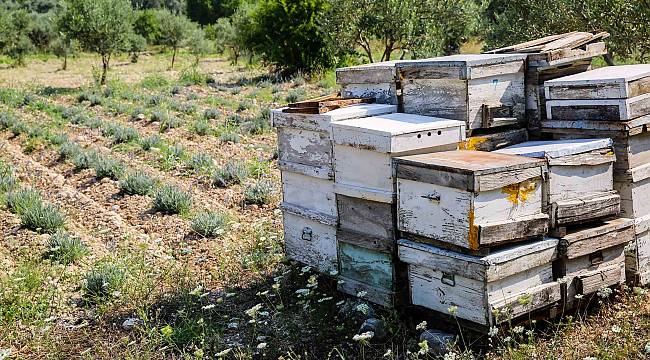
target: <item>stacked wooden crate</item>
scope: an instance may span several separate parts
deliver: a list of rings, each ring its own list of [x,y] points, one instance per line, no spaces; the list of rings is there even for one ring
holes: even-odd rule
[[[634,219],[636,236],[635,245],[626,258],[629,281],[650,284],[650,241],[648,241],[648,223],[650,219],[650,203],[647,196],[650,190],[650,134],[647,130],[650,119],[650,65],[626,65],[602,68],[545,82],[547,120],[542,123],[542,131],[555,139],[566,139],[592,137],[607,137],[612,139],[616,156],[614,172],[614,188],[619,192],[621,199],[621,216]]]
[[[548,215],[543,213],[543,180],[547,173],[546,161],[508,154],[460,150],[400,157],[396,158],[398,228],[403,239],[398,244],[399,259],[408,264],[408,271],[411,303],[445,313],[449,307],[456,307],[456,316],[483,328],[516,318],[537,309],[555,304],[560,298],[560,286],[553,278],[552,263],[557,257],[557,239],[543,238],[548,229]]]
[[[465,122],[408,114],[396,113],[386,115],[334,122],[332,128],[336,200],[339,218],[339,227],[337,231],[340,279],[338,283],[339,290],[385,306],[393,306],[397,298],[400,283],[399,279],[400,271],[396,260],[395,183],[392,162],[393,157],[400,155],[454,149],[465,136]]]
[[[336,69],[336,79],[337,83],[341,88],[341,95],[345,98],[374,98],[376,102],[397,105],[401,94],[400,82],[397,77],[396,66],[399,61],[389,61]]]
[[[607,54],[606,44],[602,40],[609,36],[607,32],[602,32],[593,34],[588,32],[569,32],[569,33],[553,35],[530,41],[486,52],[494,54],[521,53],[527,54],[527,66],[525,80],[525,86],[527,125],[530,137],[537,140],[540,136],[541,121],[546,118],[544,85],[545,81],[590,70],[592,58]]]
[[[338,267],[336,237],[336,226],[338,222],[338,216],[334,192],[334,173],[332,163],[331,127],[333,122],[394,112],[397,108],[393,105],[375,104],[365,104],[346,107],[320,114],[308,114],[289,112],[282,109],[272,111],[272,123],[277,128],[278,142],[278,163],[282,176],[283,200],[282,207],[284,215],[285,249],[288,257],[310,266],[323,273],[336,272]]]
[[[624,218],[608,220],[617,216],[620,210],[620,198],[613,186],[613,165],[615,160],[611,139],[577,139],[573,140],[535,141],[520,144],[496,151],[500,153],[514,154],[533,158],[546,159],[548,166],[548,176],[544,183],[543,196],[544,208],[550,217],[551,234],[559,238],[559,258],[555,265],[556,277],[561,278],[563,299],[566,307],[578,303],[576,296],[590,295],[600,289],[625,282],[624,259],[624,248],[634,237],[632,220]]]

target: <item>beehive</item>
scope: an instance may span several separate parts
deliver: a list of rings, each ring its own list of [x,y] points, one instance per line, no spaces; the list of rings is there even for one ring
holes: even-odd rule
[[[579,228],[560,238],[560,258],[556,266],[558,276],[562,277],[564,302],[568,305],[576,304],[580,297],[592,294],[602,288],[620,284],[625,282],[625,258],[624,249],[635,238],[634,220],[625,218],[619,218],[594,226]]]
[[[547,118],[555,120],[586,120],[627,121],[650,113],[650,64],[637,64],[605,67],[544,82],[547,101],[546,106]]]
[[[484,257],[473,256],[442,249],[429,244],[424,244],[402,239],[398,243],[399,259],[408,264],[408,275],[411,304],[422,306],[445,314],[449,313],[451,307],[457,307],[455,316],[485,326],[489,326],[513,319],[545,306],[551,305],[560,300],[560,285],[553,281],[553,270],[552,263],[557,257],[557,240],[548,238],[541,241],[512,246]]]
[[[633,218],[640,218],[650,214],[650,163],[630,169],[624,172],[618,172],[614,178],[614,186],[619,193],[621,198],[621,216]]]
[[[514,155],[461,150],[408,156],[395,158],[398,196],[397,210],[398,216],[398,229],[404,232],[446,243],[465,249],[475,250],[545,234],[548,229],[548,215],[542,213],[542,178],[547,173],[546,161]]]
[[[377,103],[393,104],[397,105],[400,92],[399,82],[396,73],[396,66],[399,61],[388,61],[336,69],[336,79],[337,83],[341,88],[341,96],[348,98],[374,98]]]
[[[398,74],[402,89],[402,112],[453,119],[466,122],[468,132],[477,129],[509,125],[523,125],[525,121],[524,62],[527,56],[519,54],[465,54],[418,60],[402,61],[397,64]]]
[[[650,215],[635,219],[635,238],[633,243],[626,250],[625,266],[627,272],[626,277],[629,282],[636,285],[646,285],[650,284]]]
[[[615,158],[611,147],[613,142],[609,139],[577,139],[573,140],[531,141],[495,151],[501,153],[519,155],[534,158],[546,159],[548,166],[548,176],[544,183],[543,194],[545,211],[551,216],[551,224],[555,227],[568,225],[610,216],[618,214],[620,207],[620,196],[614,191],[613,180],[613,165]]]

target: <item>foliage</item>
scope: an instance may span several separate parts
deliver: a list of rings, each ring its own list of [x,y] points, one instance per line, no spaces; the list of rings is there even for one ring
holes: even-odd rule
[[[213,173],[212,177],[214,185],[218,187],[227,187],[233,185],[238,184],[244,181],[249,175],[249,170],[243,162],[239,161],[230,161],[223,166],[219,168]]]
[[[140,10],[135,12],[135,18],[133,27],[135,33],[145,38],[148,43],[153,44],[157,44],[160,36],[160,24],[157,16],[154,10],[147,9],[145,10]]]
[[[80,238],[64,231],[58,231],[51,236],[48,244],[47,257],[55,260],[63,264],[67,265],[78,260],[89,253],[87,246],[82,242]]]
[[[216,237],[222,234],[226,229],[228,221],[227,215],[221,213],[211,212],[202,212],[197,215],[192,221],[191,227],[193,231],[200,235],[204,237]]]
[[[111,296],[123,286],[125,279],[125,272],[123,268],[116,264],[112,263],[102,263],[94,268],[86,274],[86,279],[83,288],[87,296],[94,301],[99,301]]]
[[[153,189],[155,185],[155,180],[145,173],[139,172],[135,172],[133,173],[129,173],[125,178],[120,181],[120,189],[124,194],[131,195],[148,195]]]
[[[196,153],[189,158],[186,162],[186,165],[191,169],[195,171],[204,171],[209,169],[213,166],[214,162],[213,157],[208,154],[204,153]]]
[[[65,0],[65,10],[58,19],[58,27],[66,35],[77,40],[84,49],[98,53],[102,59],[102,70],[100,80],[101,85],[105,84],[111,57],[127,48],[132,31],[133,13],[129,0]]]
[[[188,212],[192,204],[192,196],[176,186],[169,185],[165,185],[156,192],[153,202],[153,210],[169,214],[182,214]]]
[[[161,145],[162,141],[159,135],[155,134],[145,138],[141,139],[140,144],[141,148],[146,151],[150,150],[151,148],[158,147]]]
[[[210,52],[212,48],[210,41],[206,38],[205,33],[202,29],[197,27],[198,28],[193,29],[190,31],[186,40],[189,52],[194,56],[194,66],[197,66],[201,58]]]
[[[231,53],[232,63],[237,64],[240,56],[246,51],[250,50],[251,46],[249,43],[254,26],[253,13],[256,7],[244,1],[230,17],[218,19],[216,23],[210,27],[206,29],[207,37],[215,42],[218,51],[222,52],[228,49]]]
[[[95,162],[98,158],[98,154],[93,150],[81,150],[75,154],[71,159],[72,164],[75,166],[75,170],[82,170],[92,168]]]
[[[129,37],[129,42],[128,51],[131,57],[130,59],[132,63],[137,63],[139,56],[140,52],[146,50],[147,42],[146,38],[136,33],[131,33]]]
[[[54,55],[60,58],[63,58],[63,62],[61,70],[67,70],[67,61],[70,56],[74,55],[75,51],[75,44],[73,40],[69,37],[64,34],[60,34],[50,43],[50,48]]]
[[[50,204],[40,203],[29,206],[19,215],[21,219],[21,224],[26,228],[37,232],[46,233],[53,233],[64,226],[65,222],[65,217],[59,210],[59,209]]]
[[[98,156],[94,162],[93,167],[95,171],[95,175],[97,179],[109,178],[114,180],[118,180],[122,176],[125,171],[124,165],[119,161],[114,159],[107,156]]]
[[[167,10],[162,10],[155,12],[160,25],[160,32],[159,43],[172,48],[173,53],[172,56],[171,68],[173,68],[178,48],[184,45],[187,40],[190,32],[197,27],[186,17],[174,14]]]
[[[329,68],[335,64],[335,57],[323,32],[317,21],[320,13],[324,11],[326,4],[323,0],[262,0],[253,14],[254,26],[246,43],[250,45],[250,48],[261,55],[263,60],[283,71],[289,73],[294,73],[299,71],[310,72]]]
[[[13,173],[13,169],[9,166],[5,165],[1,160],[0,163],[0,194],[3,193],[14,190],[18,186],[18,182]]]
[[[244,202],[247,204],[263,205],[271,203],[271,198],[275,191],[275,188],[273,182],[267,179],[260,179],[252,184],[248,184],[244,189],[243,193],[244,197]]]
[[[6,201],[7,209],[13,213],[19,215],[23,214],[27,209],[33,207],[41,205],[43,201],[41,196],[39,192],[30,188],[24,188],[19,190],[10,192],[6,197]]]
[[[34,46],[29,36],[32,27],[31,18],[26,10],[19,10],[10,12],[0,8],[0,51],[4,54],[10,57],[15,61],[15,65],[21,66],[25,66],[25,56],[34,50]]]
[[[57,36],[54,25],[51,18],[51,14],[46,14],[32,13],[30,16],[30,27],[28,35],[33,45],[40,51],[45,51],[49,48],[51,43]]]
[[[240,1],[236,0],[222,0],[218,1],[212,0],[186,0],[186,14],[191,20],[197,22],[202,25],[207,25],[215,22],[220,18],[231,15],[234,9]]]

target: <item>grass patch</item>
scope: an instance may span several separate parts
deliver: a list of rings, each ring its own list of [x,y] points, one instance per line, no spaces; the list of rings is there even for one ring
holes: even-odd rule
[[[141,139],[140,141],[140,145],[143,150],[148,151],[152,148],[158,148],[162,144],[162,140],[160,136],[155,134],[145,138]]]
[[[207,154],[203,153],[198,153],[193,155],[185,162],[187,167],[192,170],[197,171],[206,171],[210,169],[214,165],[214,161],[213,157]]]
[[[18,215],[25,213],[28,209],[42,205],[43,200],[39,192],[33,189],[29,188],[24,188],[7,194],[6,201],[7,209],[12,212]]]
[[[73,263],[77,261],[89,253],[87,246],[82,242],[80,238],[64,231],[56,231],[50,238],[46,255],[49,258],[66,265]]]
[[[109,178],[114,180],[118,180],[125,172],[125,166],[119,161],[109,157],[105,156],[99,156],[93,164],[93,168],[95,171],[95,177],[98,179]]]
[[[147,174],[141,172],[129,173],[125,178],[120,181],[120,189],[122,193],[129,195],[147,195],[151,193],[155,185],[155,180]]]
[[[188,212],[192,204],[192,196],[176,186],[169,185],[165,185],[158,190],[155,195],[152,206],[154,210],[160,212],[168,214],[183,214]]]
[[[194,232],[204,237],[216,237],[220,235],[227,229],[228,217],[226,214],[219,213],[213,212],[202,212],[197,215],[192,221],[191,227]]]
[[[116,295],[116,292],[120,290],[125,281],[126,276],[124,269],[116,263],[103,263],[98,265],[87,273],[85,277],[85,282],[83,289],[87,298],[94,302],[100,302]]]

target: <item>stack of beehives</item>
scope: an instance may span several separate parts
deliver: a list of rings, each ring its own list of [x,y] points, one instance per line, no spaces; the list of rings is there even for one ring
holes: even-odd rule
[[[614,187],[621,195],[621,216],[634,219],[635,223],[636,243],[627,256],[626,262],[629,280],[643,284],[650,284],[650,202],[647,197],[650,190],[650,134],[646,131],[650,120],[650,64],[606,67],[545,82],[547,120],[542,123],[542,131],[555,139],[569,139],[581,137],[608,137],[612,139],[616,160],[614,171]]]
[[[548,89],[542,98],[536,88],[536,112],[544,101],[550,120],[543,123],[545,132],[551,132],[557,140],[528,142],[526,127],[533,113],[526,106],[526,84],[532,85],[525,67],[540,54],[481,54],[388,62],[336,70],[345,102],[337,102],[337,107],[370,100],[385,104],[355,105],[319,114],[329,108],[317,100],[307,115],[304,104],[273,112],[273,124],[278,127],[279,161],[283,179],[286,255],[325,273],[337,274],[339,290],[387,306],[415,304],[446,314],[448,307],[457,306],[457,316],[480,330],[538,309],[553,307],[563,298],[565,307],[575,305],[576,299],[625,280],[623,249],[635,236],[634,220],[648,205],[633,192],[643,190],[644,168],[634,168],[647,155],[638,131],[612,137],[616,129],[632,129],[640,119],[623,122],[574,121],[566,116],[582,117],[600,111],[589,104],[557,103],[556,93]],[[582,42],[588,49],[543,53],[547,62],[563,60],[562,74],[586,70],[585,61],[603,49],[590,47],[597,37]],[[645,250],[641,245],[650,226],[637,219],[637,252],[628,257],[636,275]],[[569,130],[577,124],[592,123],[602,127],[590,134]],[[534,81],[556,76],[559,70],[537,67]],[[637,82],[627,91],[642,91],[646,83]],[[594,93],[613,92],[612,87],[600,87]],[[640,111],[636,101],[624,111]],[[564,87],[567,77],[555,81]]]

